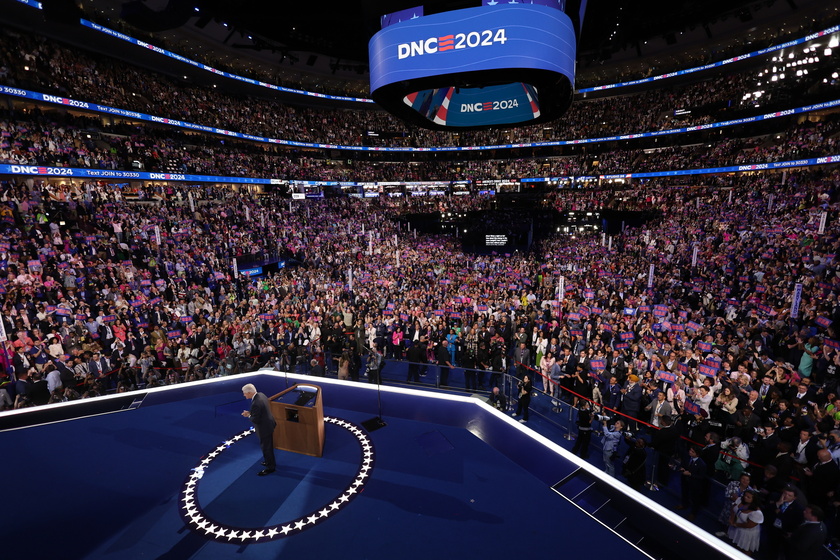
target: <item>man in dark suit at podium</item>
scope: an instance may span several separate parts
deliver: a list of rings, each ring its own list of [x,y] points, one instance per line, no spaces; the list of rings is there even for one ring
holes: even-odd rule
[[[254,425],[256,433],[259,439],[261,448],[264,458],[262,464],[265,468],[258,473],[259,476],[265,476],[275,471],[276,466],[273,442],[273,433],[276,426],[276,422],[271,412],[268,399],[265,394],[257,392],[254,384],[247,384],[242,387],[243,396],[251,401],[250,411],[242,411],[242,416],[249,418]]]

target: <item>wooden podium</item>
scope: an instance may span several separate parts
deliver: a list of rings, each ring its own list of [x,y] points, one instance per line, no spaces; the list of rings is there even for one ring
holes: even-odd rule
[[[276,449],[294,452],[318,457],[322,457],[324,441],[324,425],[321,387],[309,384],[296,384],[291,387],[269,398],[272,414],[276,422],[276,426],[273,436],[273,442]]]

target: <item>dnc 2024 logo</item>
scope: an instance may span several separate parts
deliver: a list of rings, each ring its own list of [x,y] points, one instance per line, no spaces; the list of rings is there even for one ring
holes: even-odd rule
[[[425,55],[479,47],[488,47],[497,44],[504,45],[507,40],[506,30],[501,28],[496,30],[475,31],[428,38],[424,40],[413,41],[397,45],[398,53],[398,59],[402,59]]]

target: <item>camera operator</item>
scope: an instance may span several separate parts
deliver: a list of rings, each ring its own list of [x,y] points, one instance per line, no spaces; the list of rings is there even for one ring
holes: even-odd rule
[[[381,372],[384,365],[384,359],[378,344],[374,343],[373,347],[369,348],[370,354],[369,354],[366,366],[366,375],[370,383],[380,383]]]
[[[617,420],[611,428],[606,427],[608,419],[605,415],[598,418],[602,422],[604,429],[602,434],[603,448],[603,459],[606,473],[611,476],[615,476],[614,460],[618,458],[618,449],[626,423],[622,420]]]
[[[592,432],[592,422],[593,418],[589,401],[581,399],[577,412],[576,424],[578,429],[576,441],[572,449],[572,453],[584,459],[588,459],[588,449],[590,444]]]
[[[516,416],[522,413],[522,417],[519,421],[523,423],[527,422],[529,417],[529,409],[531,397],[531,391],[533,390],[533,386],[529,376],[525,375],[522,381],[518,382],[518,396],[519,394],[517,409],[513,416]]]
[[[771,422],[766,422],[763,427],[755,428],[757,438],[750,452],[750,461],[765,468],[775,458],[778,452],[778,445],[781,441],[779,437],[776,433],[776,426]],[[753,475],[756,486],[760,485],[762,481],[763,471],[760,469],[755,469]]]
[[[499,410],[503,412],[507,411],[507,400],[504,394],[500,391],[498,387],[493,387],[491,394],[489,398],[489,404]]]
[[[741,474],[748,465],[747,460],[749,457],[749,450],[740,437],[735,436],[725,441],[721,444],[721,453],[715,464],[715,470],[723,473],[726,480],[738,480]]]

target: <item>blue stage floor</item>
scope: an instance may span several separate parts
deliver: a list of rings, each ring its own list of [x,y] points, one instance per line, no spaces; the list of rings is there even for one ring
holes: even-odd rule
[[[245,435],[250,423],[238,414],[247,406],[238,389],[245,380],[214,386],[152,404],[148,398],[140,408],[1,432],[5,503],[10,505],[1,557],[7,560],[40,558],[89,559],[342,558],[365,559],[510,558],[525,554],[635,558],[648,557],[553,490],[547,480],[524,469],[517,458],[502,453],[475,435],[476,429],[385,416],[388,426],[368,434],[360,426],[372,413],[326,405],[324,415],[347,424],[327,423],[323,458],[277,451],[278,472],[258,478],[261,456],[256,436]],[[219,533],[209,535],[186,522],[181,510],[186,484],[193,479],[197,521],[218,526]],[[271,528],[289,527],[286,537],[265,539]]]

